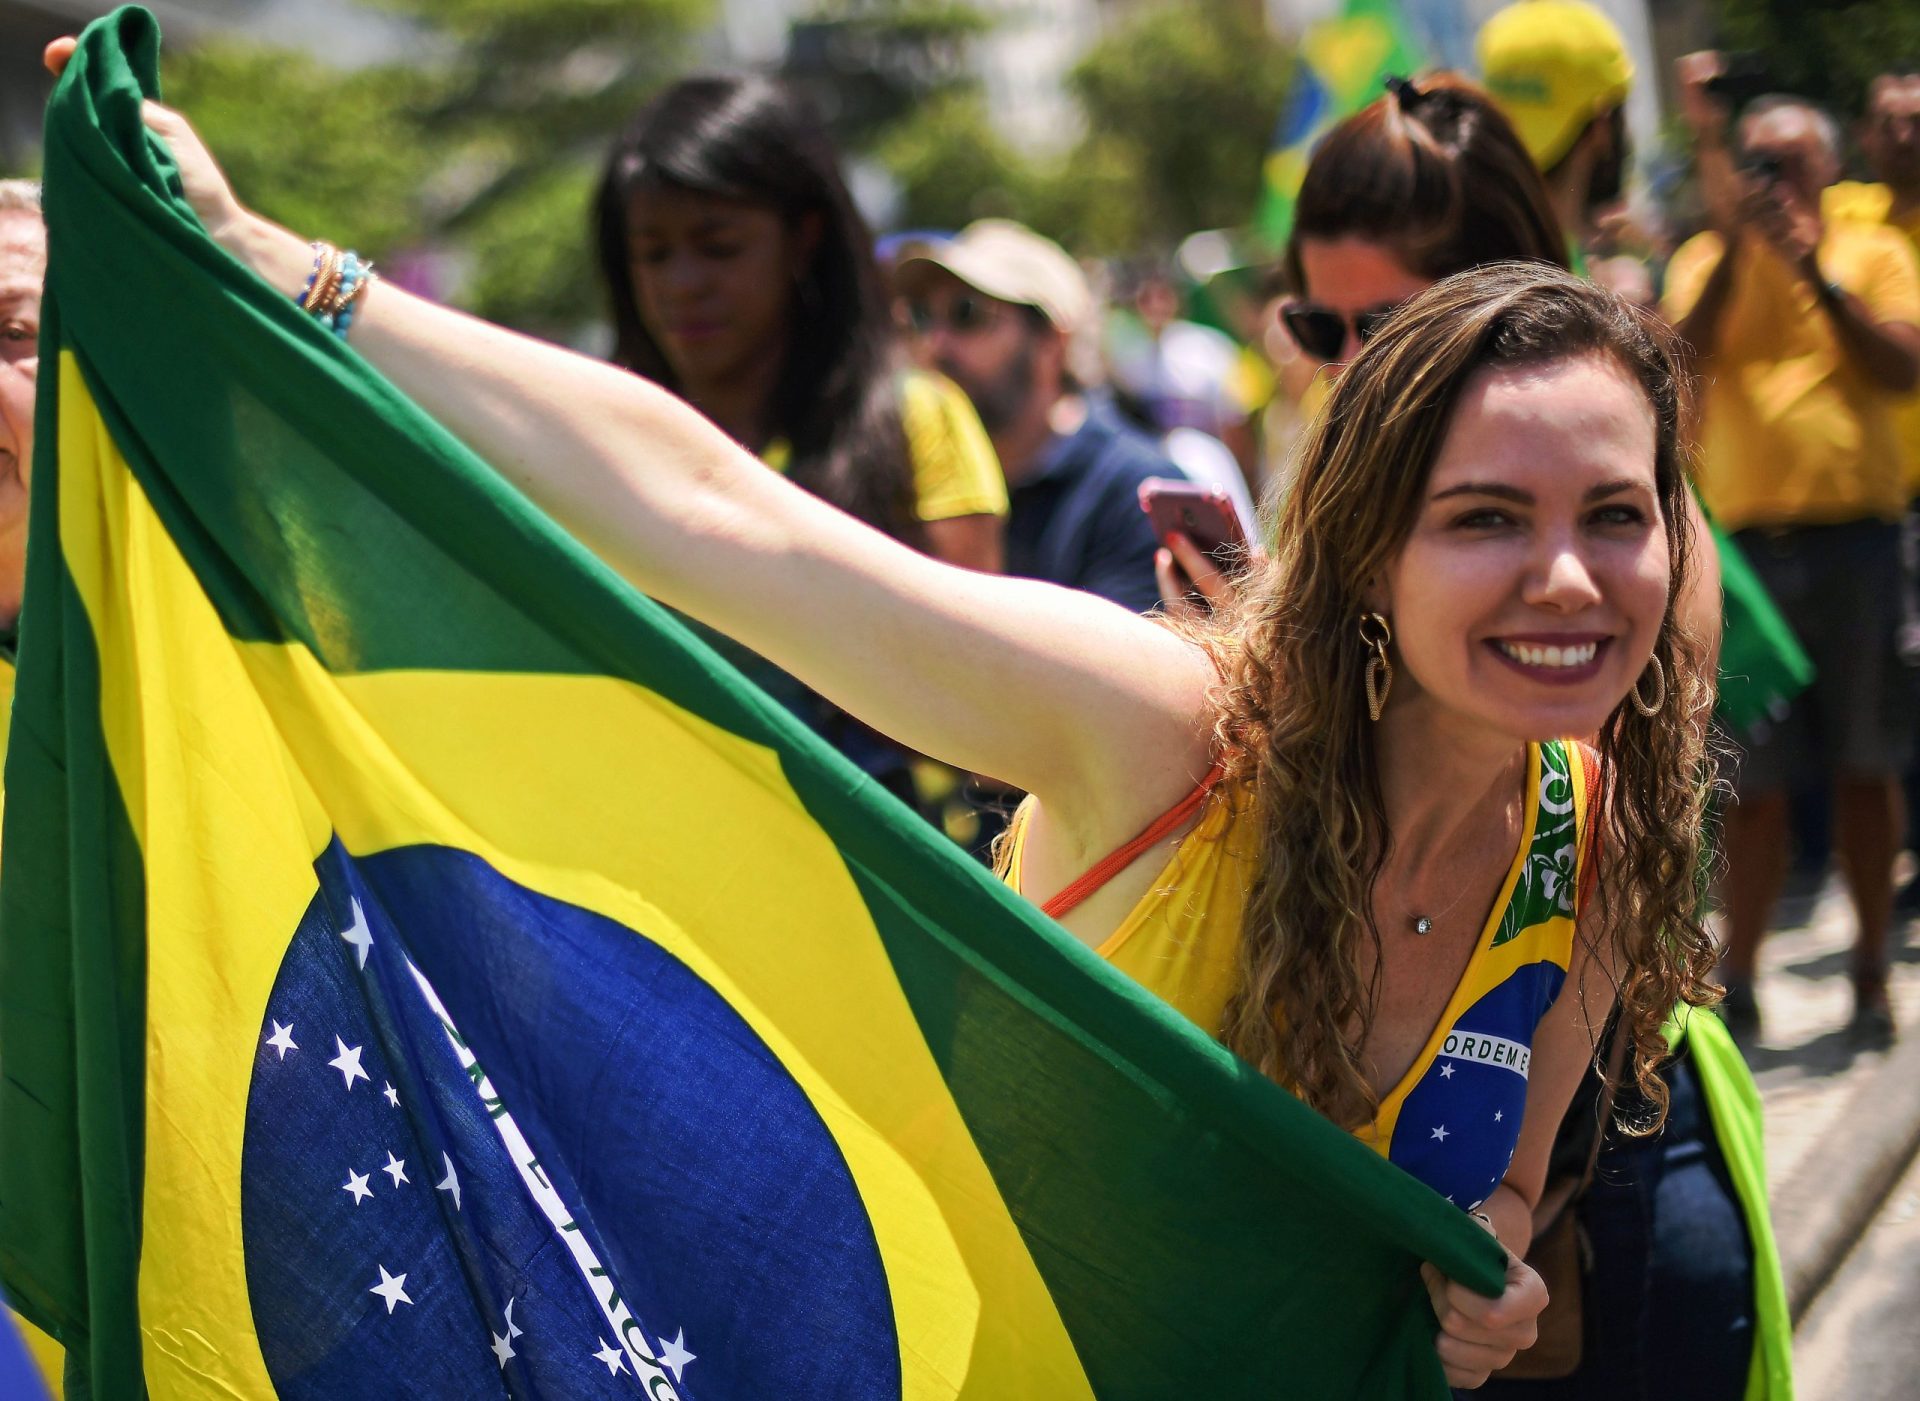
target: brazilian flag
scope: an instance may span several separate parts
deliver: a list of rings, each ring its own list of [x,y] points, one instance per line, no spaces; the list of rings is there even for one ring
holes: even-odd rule
[[[1329,128],[1382,95],[1384,80],[1391,76],[1411,77],[1426,62],[1401,10],[1400,0],[1343,0],[1338,13],[1311,24],[1301,39],[1286,104],[1278,120],[1263,171],[1262,190],[1252,223],[1256,233],[1271,249],[1283,248],[1291,232],[1296,201],[1316,143]]]
[[[989,878],[727,668],[666,611],[631,590],[343,345],[214,245],[185,206],[167,149],[142,128],[140,98],[156,91],[157,28],[126,8],[89,29],[50,106],[45,171],[51,243],[30,569],[10,751],[0,932],[0,1282],[21,1311],[67,1346],[69,1397],[1011,1398],[1444,1396],[1418,1260],[1494,1293],[1502,1255],[1473,1222],[1230,1056]]]

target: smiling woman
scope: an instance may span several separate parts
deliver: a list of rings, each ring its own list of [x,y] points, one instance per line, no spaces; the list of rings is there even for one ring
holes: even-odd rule
[[[1563,701],[1577,707],[1582,686],[1597,680],[1630,687],[1634,659],[1648,651],[1663,611],[1671,577],[1651,463],[1655,460],[1655,419],[1645,395],[1616,359],[1599,354],[1488,374],[1468,387],[1433,469],[1429,495],[1389,576],[1410,668],[1425,677],[1426,686],[1457,706],[1508,707],[1512,725],[1583,735],[1588,713],[1554,714]],[[1560,534],[1557,566],[1515,589],[1513,581],[1544,532]],[[1464,636],[1470,645],[1458,652],[1431,645],[1433,639]]]
[[[1597,966],[1633,969],[1623,988],[1645,1081],[1660,1053],[1658,1029],[1676,998],[1698,998],[1711,954],[1692,907],[1702,773],[1700,721],[1706,698],[1698,646],[1673,619],[1670,602],[1689,568],[1673,367],[1657,330],[1610,296],[1554,273],[1507,263],[1446,280],[1392,318],[1342,381],[1310,436],[1277,532],[1281,551],[1211,636],[1229,683],[1219,727],[1229,770],[1251,781],[1259,852],[1236,937],[1240,974],[1223,1024],[1228,1042],[1349,1122],[1367,1110],[1433,1024],[1449,980],[1406,1005],[1411,1036],[1368,1048],[1353,1041],[1350,1025],[1407,994],[1392,987],[1392,929],[1445,903],[1470,871],[1492,901],[1521,814],[1511,800],[1516,741],[1596,734],[1601,757],[1599,891],[1623,943]],[[1377,724],[1362,707],[1369,650],[1353,620],[1360,611],[1391,618],[1393,682]],[[1411,794],[1451,770],[1458,783],[1444,813],[1424,812]],[[1454,950],[1455,964],[1470,955],[1470,930]],[[1664,924],[1677,933],[1664,948],[1652,934]]]
[[[378,285],[362,302],[351,328],[359,352],[635,586],[753,648],[880,732],[965,769],[996,775],[1033,793],[1012,844],[1012,876],[1032,895],[1073,888],[1052,905],[1066,926],[1315,1107],[1524,1247],[1555,1129],[1618,991],[1639,1081],[1657,1101],[1660,1023],[1675,1004],[1709,1001],[1711,950],[1692,895],[1707,778],[1703,660],[1672,606],[1689,573],[1677,372],[1655,324],[1611,294],[1539,265],[1503,264],[1449,278],[1391,316],[1349,368],[1307,440],[1274,557],[1231,619],[1194,636],[1082,593],[950,567],[907,548],[784,479],[660,386]],[[1546,1290],[1513,1258],[1502,1295],[1491,1300],[1428,1269],[1442,1363],[1453,1384],[1474,1387],[1531,1341]],[[231,252],[272,284],[298,289],[314,263],[309,242],[246,211],[178,115],[149,108],[202,224]],[[1595,659],[1569,676],[1496,649],[1592,641]],[[1459,483],[1498,484],[1505,497],[1429,499]],[[1592,755],[1560,736],[1596,735]]]

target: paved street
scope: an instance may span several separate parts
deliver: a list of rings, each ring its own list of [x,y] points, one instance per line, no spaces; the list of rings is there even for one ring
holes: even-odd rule
[[[1911,1401],[1920,1391],[1920,1249],[1920,1164],[1918,1160],[1907,1172],[1863,1238],[1814,1305],[1795,1336],[1797,1394],[1801,1401]]]
[[[1852,925],[1844,892],[1836,879],[1813,898],[1784,903],[1762,956],[1763,1036],[1748,1055],[1766,1104],[1769,1183],[1776,1205],[1785,1191],[1818,1191],[1818,1185],[1795,1179],[1795,1170],[1812,1146],[1847,1130],[1843,1115],[1853,1093],[1886,1053],[1855,1053],[1843,1033],[1852,1002],[1847,970]],[[1796,1394],[1805,1401],[1912,1401],[1920,1396],[1920,1169],[1919,1162],[1909,1169],[1795,1333]],[[1920,926],[1909,925],[1904,939],[1896,936],[1893,1000],[1905,1036],[1920,1036]]]
[[[1852,923],[1844,891],[1835,878],[1814,899],[1784,900],[1776,918],[1776,929],[1763,947],[1759,993],[1764,1021],[1762,1038],[1747,1056],[1765,1100],[1769,1181],[1777,1193],[1809,1147],[1833,1129],[1851,1091],[1885,1052],[1856,1053],[1844,1033],[1852,1005],[1848,968]],[[1896,935],[1892,998],[1905,1034],[1920,1035],[1920,928],[1910,926],[1904,942]]]

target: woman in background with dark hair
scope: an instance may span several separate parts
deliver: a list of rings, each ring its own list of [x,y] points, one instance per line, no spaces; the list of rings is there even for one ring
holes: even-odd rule
[[[610,152],[596,202],[597,253],[616,335],[615,362],[670,389],[796,484],[887,534],[950,563],[998,571],[1007,491],[989,440],[966,396],[947,380],[904,365],[896,350],[890,306],[868,230],[851,202],[827,131],[795,93],[765,78],[732,74],[677,82],[641,110]],[[873,776],[912,802],[909,755],[737,644],[725,644],[728,657]]]
[[[1283,313],[1287,327],[1308,354],[1336,367],[1351,358],[1385,313],[1433,283],[1462,270],[1491,262],[1523,259],[1569,269],[1568,248],[1536,169],[1508,122],[1480,89],[1453,74],[1439,73],[1414,81],[1391,79],[1388,94],[1333,128],[1316,151],[1302,183],[1284,263],[1299,300]]]

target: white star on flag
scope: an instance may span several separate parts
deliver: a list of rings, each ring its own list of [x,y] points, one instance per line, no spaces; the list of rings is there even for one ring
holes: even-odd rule
[[[282,1025],[274,1019],[274,1033],[266,1039],[266,1044],[273,1046],[278,1050],[278,1059],[283,1061],[287,1051],[299,1049],[293,1040],[291,1024]]]
[[[353,919],[349,927],[341,932],[341,938],[355,948],[358,966],[363,971],[373,942],[358,898],[351,900]]]
[[[506,1333],[502,1335],[489,1335],[493,1337],[492,1347],[500,1366],[503,1371],[506,1360],[518,1356],[511,1346],[512,1340],[522,1335],[523,1331],[514,1324],[512,1316],[514,1305],[518,1300],[509,1299],[504,1311]]]
[[[350,1048],[336,1035],[337,1056],[327,1064],[342,1072],[345,1087],[349,1092],[355,1079],[371,1079],[361,1066],[362,1047],[356,1046]]]
[[[413,1302],[403,1287],[408,1276],[404,1273],[397,1276],[390,1275],[383,1265],[379,1265],[381,1280],[367,1291],[385,1299],[388,1314],[391,1315],[397,1303],[405,1303],[411,1305]]]
[[[610,1375],[618,1374],[625,1369],[625,1355],[611,1343],[598,1339],[602,1343],[600,1351],[593,1355],[608,1367]]]
[[[1441,1074],[1443,1079],[1450,1079],[1454,1074],[1454,1066],[1450,1063],[1443,1063],[1441,1066]]]
[[[383,1096],[392,1107],[399,1108],[399,1101],[397,1093],[390,1083],[383,1081]]]
[[[696,1359],[696,1355],[687,1350],[684,1345],[684,1329],[680,1329],[670,1342],[662,1342],[658,1360],[661,1365],[671,1370],[677,1384],[682,1380],[682,1371],[685,1365]]]
[[[453,1165],[449,1155],[443,1152],[443,1162],[445,1166],[445,1176],[442,1181],[436,1184],[435,1191],[450,1191],[456,1211],[461,1209],[461,1188]]]
[[[404,1182],[409,1182],[404,1170],[404,1160],[398,1160],[390,1150],[387,1163],[381,1170],[389,1174],[392,1179],[396,1188]]]
[[[360,1174],[349,1168],[349,1180],[341,1186],[343,1190],[353,1194],[356,1207],[364,1199],[371,1196],[372,1192],[368,1186],[369,1175]]]
[[[1432,1131],[1431,1137],[1436,1140],[1444,1142],[1449,1135],[1449,1132],[1444,1125],[1436,1126]]]
[[[1503,1119],[1503,1111],[1499,1110],[1498,1109],[1493,1117],[1495,1122],[1501,1122]]]

